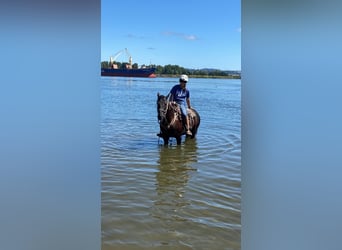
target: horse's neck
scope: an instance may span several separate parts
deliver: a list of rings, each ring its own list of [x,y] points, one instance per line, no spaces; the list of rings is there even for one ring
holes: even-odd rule
[[[167,114],[167,119],[169,123],[173,123],[176,121],[174,120],[180,119],[181,121],[181,116],[180,109],[178,105],[178,104],[173,103],[169,103]]]
[[[169,123],[175,122],[173,121],[176,119],[178,118],[176,117],[181,117],[180,112],[180,110],[178,104],[168,101],[165,102],[166,112],[164,114],[164,122]]]
[[[172,112],[179,113],[180,111],[178,104],[174,103],[169,102],[171,103],[169,103],[169,108]]]

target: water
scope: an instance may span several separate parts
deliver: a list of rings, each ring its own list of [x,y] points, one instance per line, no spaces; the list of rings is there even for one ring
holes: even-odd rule
[[[102,250],[121,249],[240,249],[241,216],[241,142],[240,129],[241,110],[240,99],[241,81],[224,79],[190,79],[189,86],[192,106],[200,113],[201,123],[195,140],[182,138],[182,144],[177,146],[174,138],[166,148],[156,135],[159,131],[156,106],[157,93],[166,94],[173,85],[178,83],[176,78],[102,78],[101,85],[102,116],[101,120],[102,166]]]

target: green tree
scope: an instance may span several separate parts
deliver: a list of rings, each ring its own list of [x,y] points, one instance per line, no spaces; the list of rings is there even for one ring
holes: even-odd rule
[[[107,61],[102,61],[101,64],[101,68],[108,68],[109,66],[109,62]]]

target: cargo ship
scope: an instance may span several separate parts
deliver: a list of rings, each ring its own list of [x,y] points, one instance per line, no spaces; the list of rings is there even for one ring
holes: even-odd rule
[[[143,77],[154,78],[156,77],[155,70],[157,69],[153,68],[149,68],[129,69],[125,69],[105,68],[101,68],[101,76],[112,76],[131,77]]]
[[[101,76],[110,76],[131,77],[142,77],[155,78],[156,76],[155,72],[156,68],[152,67],[148,67],[144,66],[140,68],[133,68],[132,59],[132,58],[127,49],[117,52],[116,54],[113,58],[111,55],[109,63],[108,68],[102,68],[101,66]],[[118,56],[124,52],[124,50],[128,56],[129,54],[129,62],[124,64],[119,68],[116,62],[115,61]]]

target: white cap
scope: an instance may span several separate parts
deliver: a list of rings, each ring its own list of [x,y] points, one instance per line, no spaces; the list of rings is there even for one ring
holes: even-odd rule
[[[188,81],[188,76],[184,74],[180,76],[180,80],[183,81],[189,82]]]

